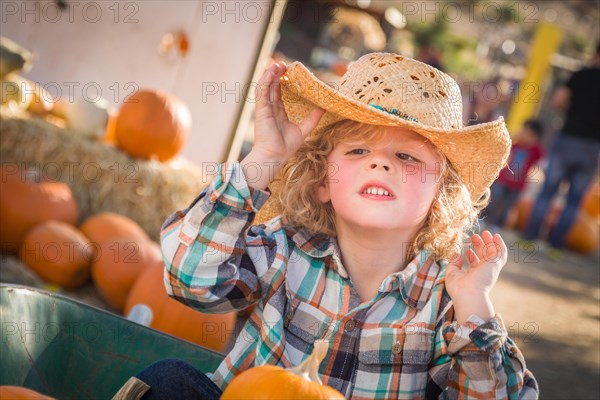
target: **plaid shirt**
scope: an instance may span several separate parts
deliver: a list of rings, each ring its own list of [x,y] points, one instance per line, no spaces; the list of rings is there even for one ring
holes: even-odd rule
[[[221,164],[212,182],[188,208],[169,217],[162,228],[161,243],[166,265],[165,282],[168,294],[188,306],[209,313],[223,313],[244,308],[256,302],[257,306],[238,336],[235,345],[213,376],[214,382],[223,389],[234,376],[256,365],[271,364],[288,367],[297,365],[310,354],[316,339],[328,338],[329,350],[320,367],[323,382],[352,399],[477,398],[538,398],[537,382],[526,368],[522,353],[509,338],[500,315],[485,323],[474,316],[460,327],[454,319],[454,309],[444,285],[446,262],[437,263],[423,251],[400,272],[389,275],[381,284],[375,298],[362,302],[341,262],[340,250],[334,238],[312,237],[303,229],[296,230],[283,224],[280,217],[261,225],[251,226],[256,213],[269,196],[269,192],[249,189],[238,163]]]

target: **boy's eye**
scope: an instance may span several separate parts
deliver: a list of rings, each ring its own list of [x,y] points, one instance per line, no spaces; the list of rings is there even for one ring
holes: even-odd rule
[[[360,148],[356,148],[358,149],[353,149],[347,152],[346,154],[355,154],[360,155],[365,154],[369,151],[368,150]]]
[[[407,161],[419,162],[419,160],[408,154],[399,152],[400,153],[396,153],[396,155],[400,160]]]

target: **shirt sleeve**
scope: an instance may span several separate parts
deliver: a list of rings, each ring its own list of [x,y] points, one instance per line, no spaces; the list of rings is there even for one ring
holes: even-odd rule
[[[498,315],[486,322],[473,315],[464,323],[460,325],[454,320],[454,313],[452,308],[445,319],[439,324],[436,333],[435,355],[430,370],[431,379],[439,389],[437,397],[443,399],[491,398],[498,399],[537,399],[539,395],[537,382],[526,366],[522,353],[508,336],[502,317]]]
[[[277,249],[274,235],[265,225],[251,226],[256,213],[269,197],[269,191],[251,190],[248,186],[238,162],[219,165],[215,176],[207,188],[185,209],[174,213],[165,222],[161,230],[161,248],[166,269],[164,279],[167,292],[173,298],[193,308],[210,313],[222,313],[243,309],[259,300],[265,287],[269,285],[274,274],[267,273],[276,256],[272,253]]]

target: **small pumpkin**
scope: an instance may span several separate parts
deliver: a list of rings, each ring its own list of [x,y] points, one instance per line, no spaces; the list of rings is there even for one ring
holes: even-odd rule
[[[525,230],[529,220],[535,201],[535,199],[528,197],[523,197],[518,200],[515,208],[516,210],[516,217],[508,218],[510,223],[509,227],[514,225],[514,229],[521,231]],[[561,208],[556,203],[552,203],[544,219],[543,224],[549,227],[553,226],[556,222],[561,212]]]
[[[142,240],[138,237],[119,237],[99,244],[98,255],[91,268],[93,282],[100,296],[113,308],[121,312],[125,306],[128,295],[136,280],[148,266],[162,260],[161,250],[157,244],[148,240]]]
[[[95,249],[81,232],[74,227],[66,223],[58,221],[49,221],[38,225],[29,231],[25,237],[20,253],[22,261],[39,276],[46,281],[70,289],[82,286],[90,277],[90,266],[96,254]]]
[[[578,252],[586,254],[594,252],[600,244],[600,227],[595,218],[585,213],[580,211],[577,216],[570,229],[565,240],[567,247]]]
[[[54,398],[44,395],[32,389],[27,388],[18,386],[2,385],[0,388],[0,399],[23,400],[53,400]]]
[[[126,98],[117,115],[115,127],[115,134],[117,146],[132,156],[144,159],[155,157],[162,162],[167,161],[175,156],[181,151],[191,127],[191,114],[186,105],[176,97],[161,91],[145,90],[137,92]]]
[[[584,212],[593,217],[600,220],[600,181],[596,180],[595,182],[591,184],[584,196],[582,201],[581,208]]]
[[[119,214],[108,212],[104,212],[92,216],[88,218],[81,224],[80,229],[93,243],[102,244],[120,237],[124,237],[137,238],[141,241],[145,241],[149,240],[148,236],[144,230],[133,220],[125,216]]]
[[[35,169],[23,170],[15,164],[2,164],[1,169],[2,188],[0,192],[0,249],[10,253],[17,254],[27,231],[40,223],[51,220],[63,221],[74,226],[77,222],[79,213],[75,198],[71,190],[66,184],[42,179],[39,172]]]
[[[137,322],[143,322],[153,328],[170,334],[216,351],[222,351],[226,350],[229,340],[233,338],[236,326],[236,312],[221,314],[208,314],[197,311],[181,303],[167,295],[163,279],[164,267],[162,261],[151,266],[142,273],[135,283],[129,294],[125,308],[124,315]],[[149,320],[143,321],[137,320],[134,315],[141,312],[146,315]]]
[[[234,378],[224,390],[221,400],[238,399],[292,399],[296,400],[305,399],[344,399],[343,395],[335,389],[323,384],[318,374],[319,366],[328,350],[327,342],[323,340],[316,340],[312,354],[297,367],[286,369],[272,365],[259,366],[246,370]]]
[[[579,211],[565,239],[565,245],[570,249],[582,253],[590,253],[596,250],[600,244],[600,236],[599,227],[595,217],[589,215],[583,207]],[[535,200],[530,198],[522,198],[517,202],[516,211],[517,215],[515,225],[515,229],[524,230],[529,219]],[[558,221],[563,208],[554,203],[552,203],[543,223],[548,229],[552,229]]]

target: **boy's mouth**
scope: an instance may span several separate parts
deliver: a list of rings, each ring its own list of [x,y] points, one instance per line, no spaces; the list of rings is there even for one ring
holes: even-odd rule
[[[395,197],[392,191],[386,186],[378,182],[369,182],[364,185],[360,191],[360,194],[365,195],[369,195],[369,197],[374,196],[385,198],[389,198],[390,199]]]

